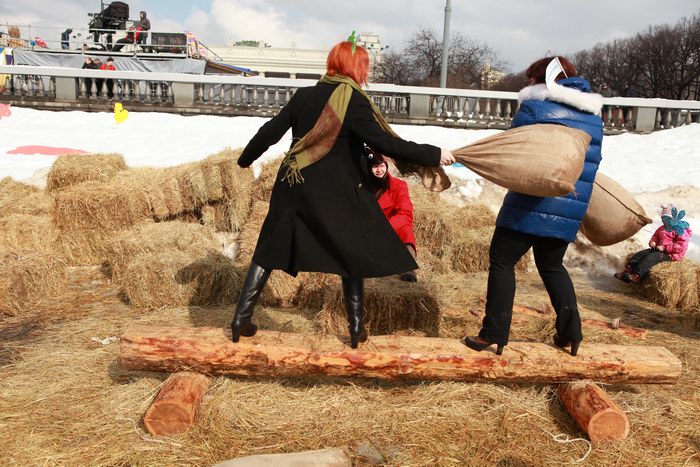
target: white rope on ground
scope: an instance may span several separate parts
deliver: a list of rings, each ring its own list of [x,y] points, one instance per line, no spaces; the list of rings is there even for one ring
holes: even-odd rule
[[[571,464],[578,464],[584,462],[589,455],[592,451],[592,445],[590,441],[586,439],[582,438],[569,439],[568,435],[561,433],[557,435],[554,435],[546,430],[542,430],[552,437],[555,442],[562,444],[570,443],[578,441],[584,441],[588,446],[588,450],[584,456],[576,460],[571,462]]]

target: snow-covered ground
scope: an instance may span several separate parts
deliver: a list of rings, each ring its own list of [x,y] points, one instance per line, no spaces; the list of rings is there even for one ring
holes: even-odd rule
[[[0,118],[0,178],[11,176],[19,181],[40,178],[55,160],[57,156],[10,154],[17,147],[34,145],[77,149],[89,152],[110,152],[122,154],[129,166],[169,166],[204,158],[226,147],[243,147],[267,119],[254,117],[184,116],[155,113],[131,113],[125,122],[117,126],[111,113],[55,112],[12,107],[12,116]],[[617,181],[633,193],[656,222],[642,230],[636,237],[644,246],[659,223],[659,206],[669,202],[687,211],[687,219],[696,230],[687,257],[700,262],[700,178],[700,125],[692,124],[675,129],[656,132],[647,135],[629,134],[604,137],[603,160],[600,170]],[[451,148],[460,147],[495,133],[500,130],[470,130],[425,126],[393,125],[394,130],[405,139]],[[477,174],[463,168],[448,168],[448,172],[464,199],[478,199],[484,190]],[[262,162],[278,156],[289,147],[292,136],[288,133],[254,165],[254,170]]]

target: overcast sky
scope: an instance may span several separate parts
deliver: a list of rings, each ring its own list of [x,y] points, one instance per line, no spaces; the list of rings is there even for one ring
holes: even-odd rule
[[[420,27],[432,28],[442,37],[445,0],[193,0],[128,0],[131,19],[137,19],[139,10],[147,10],[154,31],[193,31],[206,45],[222,45],[228,40],[262,40],[274,46],[289,46],[294,42],[299,47],[317,48],[331,45],[346,38],[352,30],[373,32],[379,35],[383,44],[395,50],[403,49],[407,38]],[[511,64],[511,71],[520,71],[533,61],[548,53],[570,54],[593,46],[597,43],[632,35],[651,25],[670,23],[700,12],[700,0],[589,0],[585,1],[547,0],[452,0],[451,30],[487,43]],[[58,38],[59,28],[87,27],[87,13],[100,11],[100,0],[1,0],[0,5],[0,30],[6,30],[6,24],[30,24],[34,26],[32,35],[53,35],[55,30],[39,29],[40,26],[54,26]]]

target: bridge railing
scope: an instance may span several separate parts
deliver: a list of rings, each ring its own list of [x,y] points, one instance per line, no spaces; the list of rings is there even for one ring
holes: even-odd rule
[[[23,66],[0,66],[0,76],[7,75],[4,90],[0,87],[0,101],[40,108],[82,108],[105,109],[111,99],[133,104],[138,111],[154,110],[186,114],[209,114],[273,116],[289,101],[298,88],[315,85],[315,80],[234,76],[99,70]],[[390,121],[403,124],[436,125],[467,128],[508,128],[518,108],[517,93],[481,90],[471,90],[400,86],[388,84],[372,84],[367,89],[368,94]],[[607,132],[640,131],[645,132],[676,127],[700,121],[700,101],[680,101],[661,99],[623,98],[606,98],[601,114]]]

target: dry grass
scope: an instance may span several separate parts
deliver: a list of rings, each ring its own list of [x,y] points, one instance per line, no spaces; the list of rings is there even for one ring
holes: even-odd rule
[[[72,229],[58,232],[55,243],[54,250],[57,254],[64,258],[68,265],[73,266],[80,266],[101,265],[107,262],[109,257],[109,242],[121,231],[84,228]]]
[[[52,209],[52,201],[50,196],[40,190],[36,187],[16,181],[10,177],[6,177],[0,180],[0,217],[3,217],[16,214],[27,215],[47,215],[51,213]]]
[[[22,465],[45,463],[73,465],[118,464],[142,465],[213,464],[230,458],[253,454],[291,452],[337,446],[375,445],[388,465],[559,465],[581,459],[589,447],[582,441],[560,444],[551,437],[561,433],[570,438],[584,437],[558,401],[551,386],[456,383],[395,384],[382,382],[311,377],[299,379],[215,378],[203,401],[202,411],[192,431],[172,438],[153,438],[144,430],[141,419],[168,374],[125,371],[118,362],[118,343],[102,345],[91,339],[118,336],[132,325],[190,326],[195,325],[227,326],[232,309],[186,307],[165,309],[147,315],[134,306],[114,313],[114,306],[91,300],[82,313],[60,321],[55,314],[37,326],[30,321],[6,323],[0,328],[2,349],[12,349],[10,363],[0,367],[0,397],[2,460]],[[692,465],[697,457],[697,420],[700,415],[700,350],[695,343],[699,333],[674,327],[669,320],[657,323],[650,331],[685,363],[679,386],[618,385],[605,387],[608,394],[629,416],[632,429],[626,442],[596,445],[583,465]],[[296,310],[261,309],[255,319],[264,329],[307,333],[313,330],[310,317]],[[576,280],[581,299],[613,314],[645,306],[643,302],[616,292],[602,292]],[[533,287],[539,279],[534,276],[521,277],[518,301],[541,301],[547,296]],[[523,336],[532,329],[546,331],[550,317],[513,323],[513,335]],[[640,343],[605,330],[595,334],[586,333],[586,342]],[[460,277],[465,292],[480,288],[485,275]],[[640,319],[668,316],[668,311],[650,304],[639,313]],[[474,327],[481,319],[466,312],[462,324],[453,324],[448,335],[460,327]],[[627,321],[637,325],[649,322],[626,315]]]
[[[263,224],[268,212],[269,206],[267,202],[258,201],[253,204],[250,214],[246,222],[241,231],[239,238],[239,247],[237,260],[243,264],[247,264],[251,261],[260,233]]]
[[[316,273],[299,273],[299,285],[294,303],[298,308],[319,311],[323,308],[325,295],[328,291],[341,290],[341,279],[337,276],[332,274]]]
[[[231,259],[219,254],[191,254],[175,249],[138,254],[130,260],[116,282],[121,287],[130,304],[139,307],[152,310],[167,306],[207,306],[233,304],[237,299],[240,291],[241,279]]]
[[[429,282],[407,283],[389,276],[390,278],[366,279],[364,293],[365,321],[369,332],[376,335],[394,333],[398,331],[418,331],[430,336],[434,336],[438,334],[440,320],[440,307]],[[324,330],[331,334],[346,334],[348,329],[347,316],[344,304],[342,287],[328,289],[324,299],[324,306],[319,315]]]
[[[34,253],[36,254],[12,255],[6,255],[0,258],[0,314],[15,315],[29,312],[31,308],[45,303],[50,304],[62,295],[65,285],[65,264],[62,259],[49,253]]]
[[[70,186],[89,181],[106,182],[112,179],[117,173],[127,169],[123,156],[116,154],[68,154],[60,157],[53,163],[47,177],[47,190],[50,192],[62,189]]]
[[[643,286],[643,294],[655,303],[667,307],[685,309],[685,310],[696,309],[700,306],[700,289],[698,283],[698,276],[700,272],[700,265],[688,260],[674,262],[664,262],[657,265],[652,268]]]

